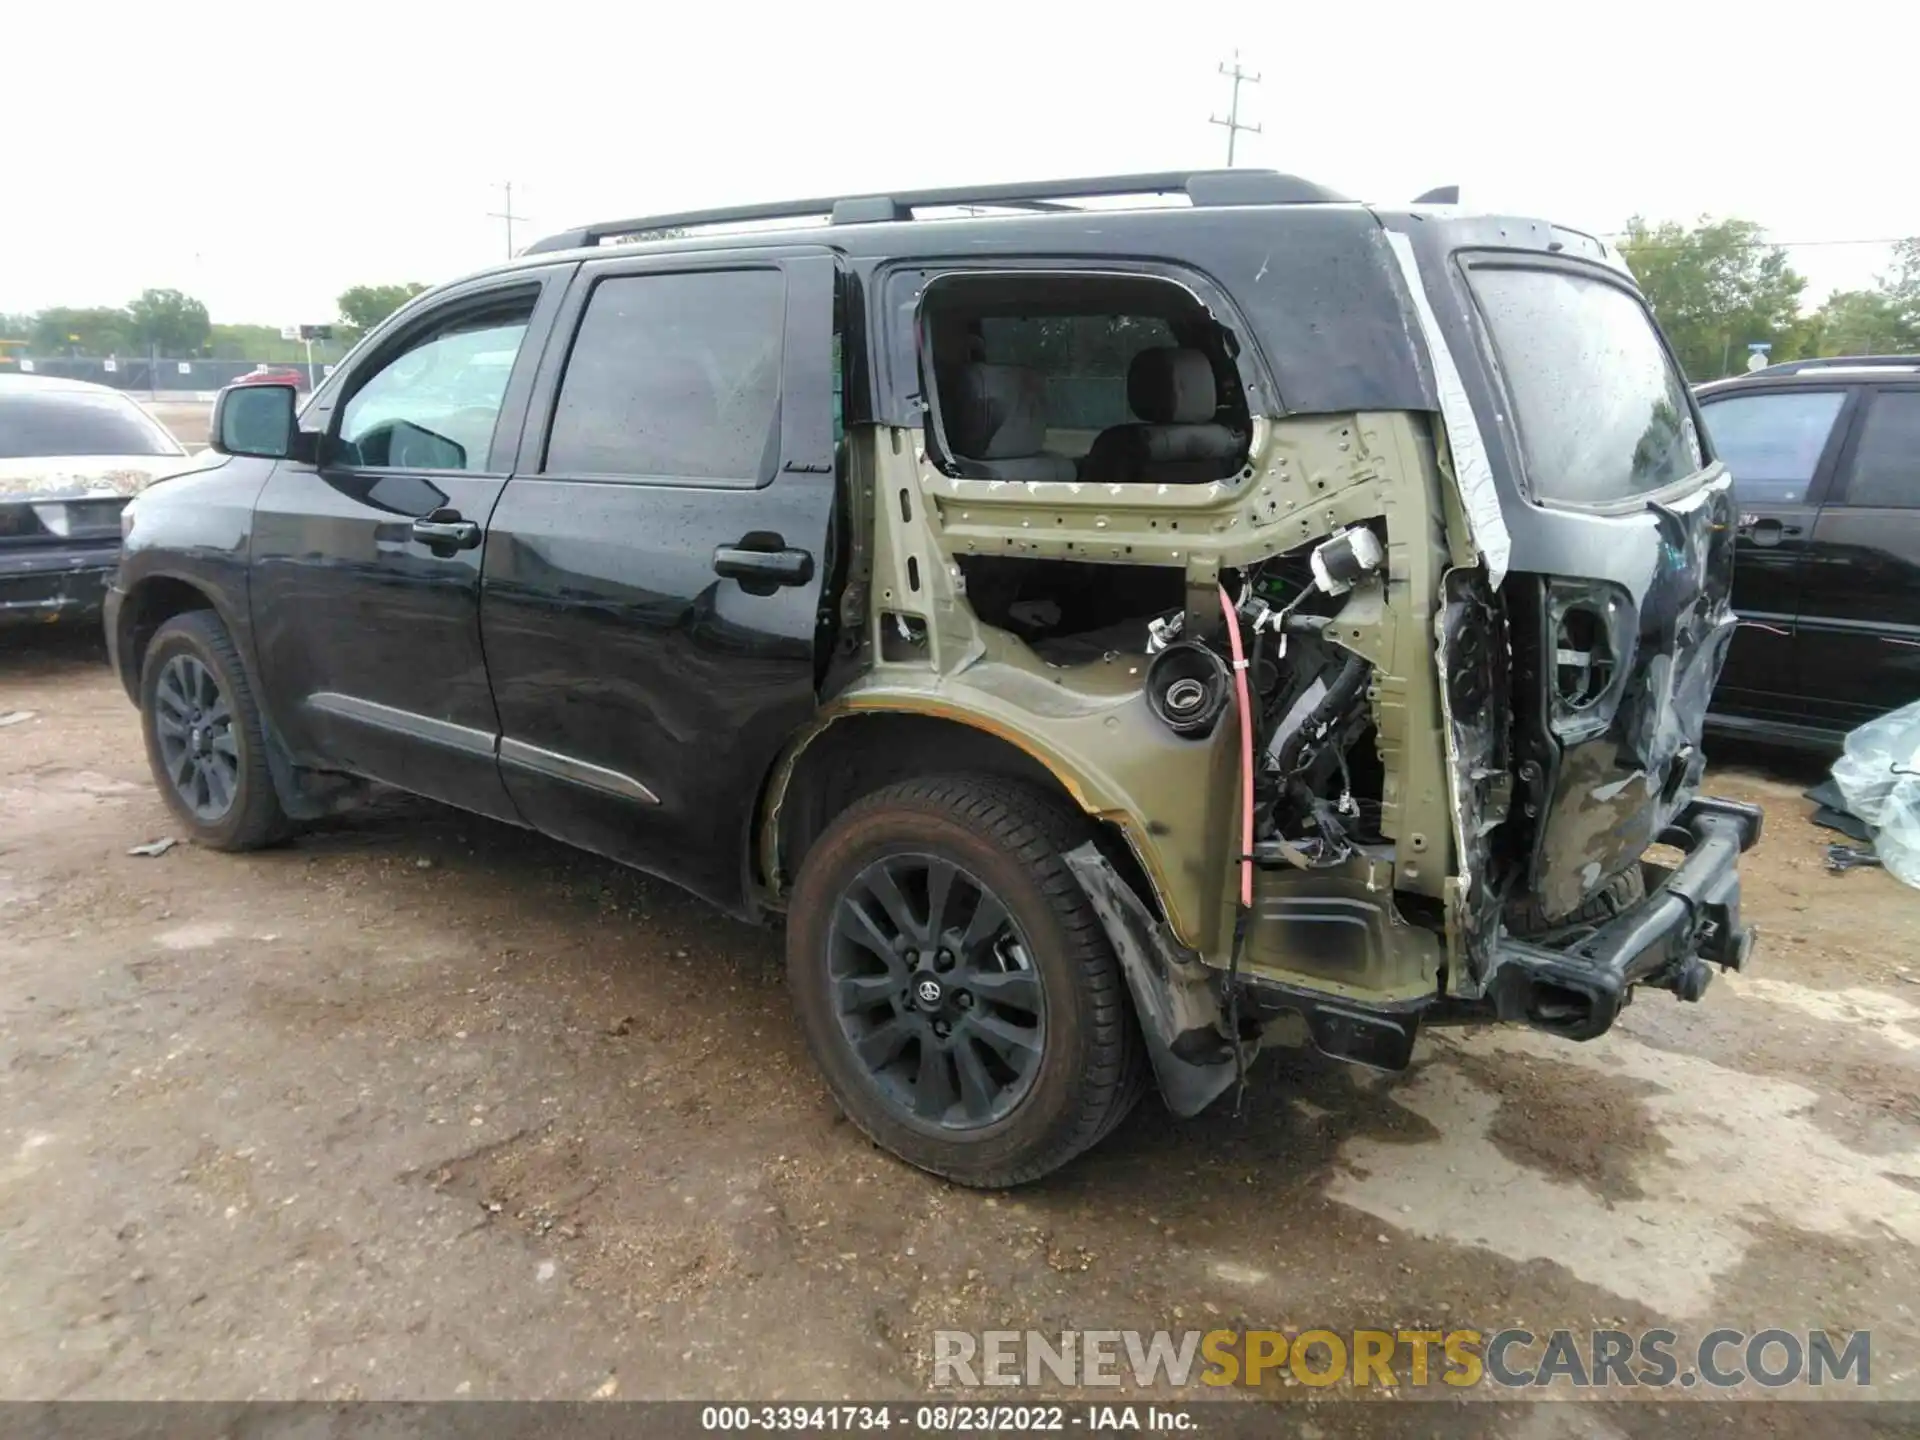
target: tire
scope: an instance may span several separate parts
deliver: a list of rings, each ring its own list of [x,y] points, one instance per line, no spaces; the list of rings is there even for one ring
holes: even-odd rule
[[[268,768],[264,728],[243,663],[225,627],[212,611],[200,610],[176,615],[158,628],[142,662],[140,689],[142,725],[150,766],[162,797],[195,842],[224,852],[258,849],[285,837],[293,828],[281,805]],[[183,697],[190,709],[182,714]]]
[[[1644,873],[1636,866],[1615,877],[1582,904],[1580,908],[1567,916],[1548,918],[1538,896],[1523,897],[1509,901],[1505,916],[1507,928],[1517,936],[1525,936],[1568,925],[1605,922],[1640,900],[1646,895]]]
[[[787,927],[788,983],[809,1048],[846,1116],[875,1143],[920,1168],[969,1186],[998,1187],[1030,1182],[1065,1164],[1112,1130],[1143,1092],[1148,1066],[1120,966],[1103,929],[1062,856],[1088,836],[1086,822],[1028,786],[994,777],[927,777],[890,786],[848,807],[810,849],[796,882]],[[927,933],[940,866],[952,867],[936,958],[908,960]],[[899,926],[877,888],[883,875],[894,879],[913,926]],[[983,942],[975,933],[993,922],[995,901],[1007,923]],[[920,983],[929,975],[946,992],[933,1004]],[[968,909],[967,884],[986,897]],[[986,1102],[981,1076],[1001,1088]],[[1024,1037],[1021,1046],[1004,1043],[1010,1029]]]

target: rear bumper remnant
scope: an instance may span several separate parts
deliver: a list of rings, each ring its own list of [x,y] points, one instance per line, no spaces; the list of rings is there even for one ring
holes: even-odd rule
[[[1590,1039],[1609,1029],[1636,983],[1669,989],[1685,1000],[1699,1000],[1711,978],[1710,964],[1740,970],[1750,954],[1755,933],[1740,922],[1738,856],[1759,840],[1763,813],[1755,806],[1705,797],[1694,800],[1660,837],[1661,842],[1687,851],[1682,864],[1667,872],[1648,864],[1649,894],[1638,904],[1596,927],[1584,927],[1562,939],[1501,937],[1496,945],[1486,994],[1500,1020],[1520,1020],[1571,1039]]]
[[[1711,967],[1744,968],[1755,936],[1740,920],[1737,857],[1759,840],[1763,815],[1757,806],[1698,797],[1659,838],[1687,853],[1672,871],[1644,861],[1650,891],[1639,903],[1598,925],[1585,924],[1523,939],[1502,931],[1491,947],[1492,970],[1485,992],[1470,999],[1437,994],[1388,1003],[1282,985],[1263,975],[1241,976],[1242,1014],[1258,1028],[1287,1011],[1300,1015],[1316,1048],[1333,1057],[1392,1072],[1407,1068],[1421,1023],[1457,1024],[1520,1021],[1570,1039],[1592,1039],[1611,1027],[1637,984],[1669,989],[1684,1000],[1699,1000],[1711,977]],[[1065,855],[1119,955],[1162,1093],[1176,1115],[1195,1115],[1232,1084],[1237,1071],[1226,1025],[1225,974],[1179,946],[1091,840]]]
[[[117,564],[118,543],[108,546],[37,546],[0,550],[0,627],[63,620],[85,619],[99,614]]]

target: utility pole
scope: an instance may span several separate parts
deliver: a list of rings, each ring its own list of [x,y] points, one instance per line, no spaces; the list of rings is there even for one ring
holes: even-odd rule
[[[1236,49],[1231,67],[1224,61],[1219,66],[1219,73],[1230,77],[1232,84],[1230,108],[1228,118],[1210,117],[1210,123],[1224,127],[1228,130],[1227,153],[1227,167],[1234,166],[1235,144],[1238,132],[1261,133],[1262,126],[1243,124],[1238,120],[1240,91],[1243,82],[1257,84],[1262,80],[1260,74],[1243,72]]]
[[[506,249],[507,258],[512,259],[515,253],[513,238],[513,228],[515,220],[524,220],[528,218],[514,213],[512,200],[513,182],[509,180],[503,184],[505,201],[502,212],[488,212],[488,218],[497,218],[505,221]]]

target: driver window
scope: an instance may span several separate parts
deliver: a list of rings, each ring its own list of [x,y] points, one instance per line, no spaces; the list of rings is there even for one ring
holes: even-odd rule
[[[529,292],[482,310],[470,310],[414,336],[403,350],[389,357],[350,397],[342,412],[337,435],[338,462],[352,467],[481,471],[487,468],[493,435],[509,377],[537,297]]]

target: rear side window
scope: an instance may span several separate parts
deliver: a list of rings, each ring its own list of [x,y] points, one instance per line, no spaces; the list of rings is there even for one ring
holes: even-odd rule
[[[1845,502],[1856,507],[1920,508],[1920,391],[1880,391],[1873,396],[1856,447]]]
[[[1804,501],[1845,399],[1844,391],[1736,395],[1703,403],[1702,412],[1717,455],[1729,466],[1737,498],[1749,504],[1788,505]]]
[[[592,291],[563,379],[548,441],[545,469],[548,473],[641,478],[765,482],[777,460],[785,315],[785,277],[776,269],[612,277],[600,281]]]
[[[1605,281],[1560,270],[1482,265],[1468,271],[1513,408],[1532,491],[1541,500],[1575,504],[1604,504],[1663,489],[1700,470],[1703,460],[1683,381],[1671,363],[1643,305],[1631,292]]]
[[[45,391],[0,391],[0,459],[84,456],[176,456],[183,453],[167,433],[132,402],[115,393],[49,389]]]

